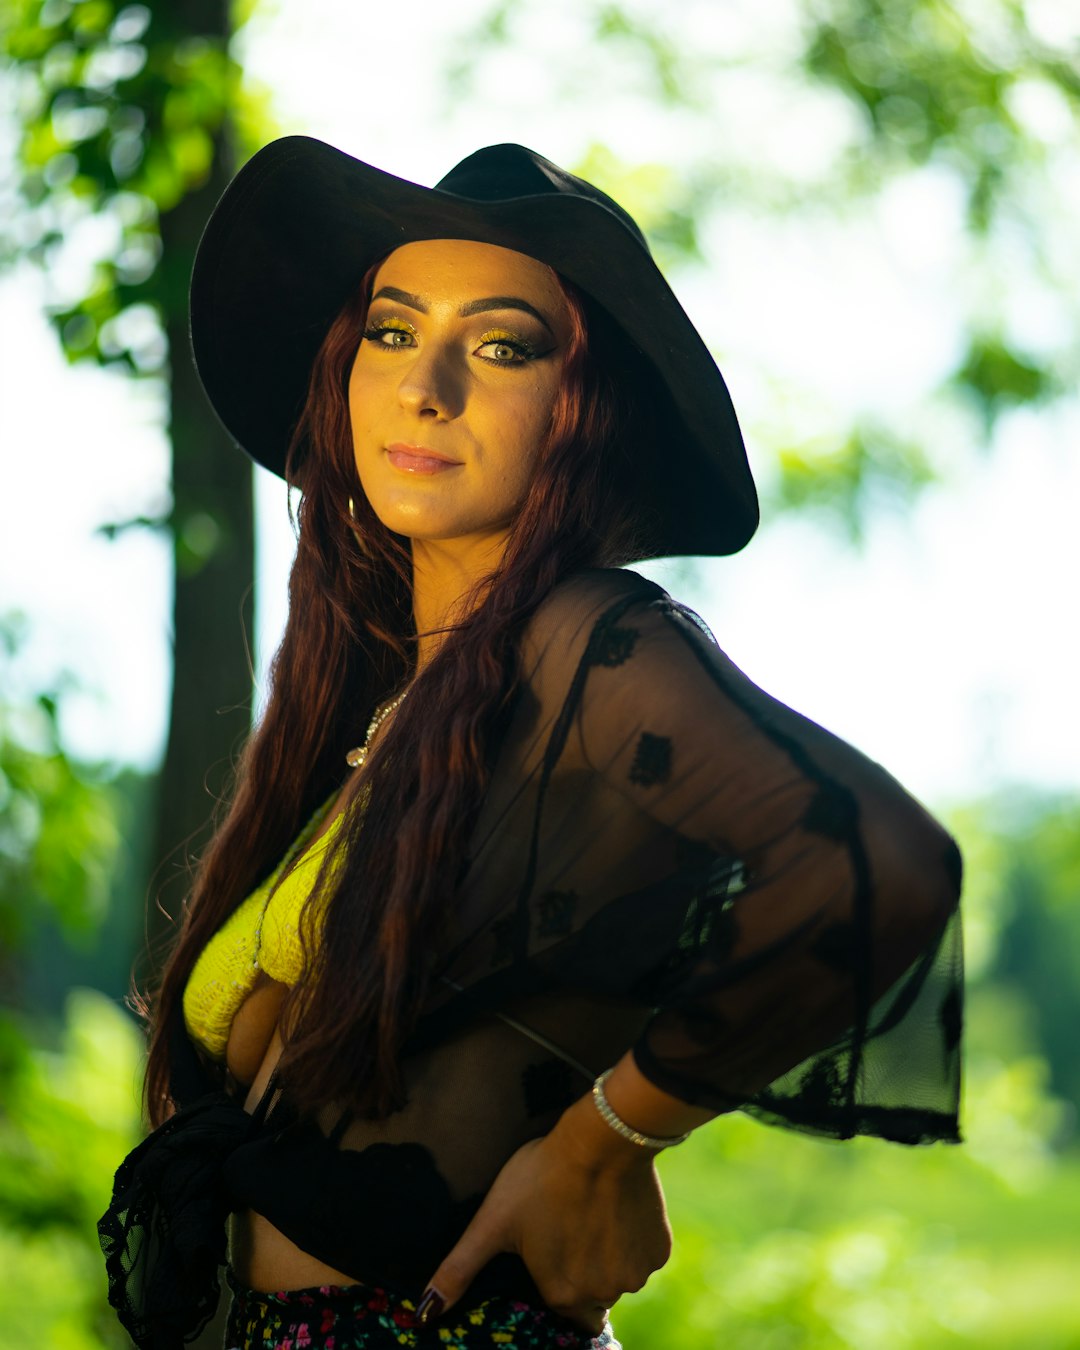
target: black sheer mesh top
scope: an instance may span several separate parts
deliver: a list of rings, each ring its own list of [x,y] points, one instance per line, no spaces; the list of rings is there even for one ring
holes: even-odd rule
[[[506,1159],[525,1141],[549,1131],[563,1109],[630,1048],[644,1076],[685,1102],[748,1112],[771,1124],[843,1139],[861,1133],[909,1144],[957,1140],[962,1008],[961,858],[953,838],[879,764],[759,689],[723,654],[699,617],[632,571],[584,571],[559,586],[537,612],[523,642],[524,683],[484,797],[438,978],[404,1054],[408,1099],[403,1109],[382,1120],[357,1119],[344,1112],[304,1121],[290,1108],[287,1083],[274,1082],[249,1125],[229,1145],[222,1168],[231,1206],[256,1209],[302,1248],[359,1280],[425,1280],[456,1240]],[[176,1059],[174,1089],[181,1104],[205,1091],[189,1044]],[[482,1278],[528,1293],[528,1274],[508,1256]]]

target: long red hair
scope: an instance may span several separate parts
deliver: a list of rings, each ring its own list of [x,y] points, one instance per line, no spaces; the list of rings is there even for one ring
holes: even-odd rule
[[[362,811],[347,808],[336,843],[334,871],[325,861],[301,925],[310,977],[286,996],[280,1024],[287,1029],[281,1066],[302,1109],[341,1100],[373,1115],[391,1111],[401,1100],[399,1049],[418,1016],[488,774],[488,756],[518,685],[518,640],[528,618],[556,584],[579,567],[612,565],[649,552],[643,517],[624,490],[632,482],[637,502],[649,455],[653,407],[639,396],[648,379],[636,354],[571,285],[559,277],[573,326],[551,419],[530,489],[513,523],[509,543],[496,571],[477,588],[472,609],[446,635],[350,788],[350,806],[362,781],[378,780]],[[344,751],[361,742],[374,709],[415,675],[415,640],[408,541],[390,532],[370,508],[355,471],[348,407],[348,376],[366,317],[376,263],[330,327],[313,366],[307,398],[290,448],[290,479],[301,482],[298,547],[289,582],[289,621],[273,662],[268,703],[239,760],[231,804],[196,870],[178,938],[149,1009],[151,1038],[145,1088],[148,1113],[155,1126],[166,1116],[170,1097],[170,1027],[180,1014],[183,990],[200,951],[246,895],[273,869],[303,825],[345,780]]]

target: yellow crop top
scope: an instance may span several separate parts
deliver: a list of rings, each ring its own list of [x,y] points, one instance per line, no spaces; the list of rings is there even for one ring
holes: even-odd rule
[[[223,1060],[234,1016],[253,989],[260,971],[282,984],[294,985],[302,974],[303,956],[299,936],[299,916],[323,857],[336,832],[342,815],[334,817],[325,834],[310,847],[306,847],[330,808],[333,797],[317,810],[271,874],[235,909],[200,954],[184,989],[183,1010],[188,1033],[215,1059]],[[293,869],[278,883],[284,871],[295,858]]]

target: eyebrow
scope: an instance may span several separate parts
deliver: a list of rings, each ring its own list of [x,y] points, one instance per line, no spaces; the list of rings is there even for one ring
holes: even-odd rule
[[[495,296],[473,300],[464,304],[458,311],[459,317],[468,317],[479,313],[497,310],[516,309],[532,315],[554,336],[553,330],[544,315],[526,300],[513,296]],[[392,286],[383,286],[372,298],[372,303],[381,298],[391,299],[425,314],[429,313],[429,305],[420,297]]]

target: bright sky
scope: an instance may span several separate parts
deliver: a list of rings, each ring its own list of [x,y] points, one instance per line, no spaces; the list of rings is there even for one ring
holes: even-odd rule
[[[874,208],[782,224],[733,200],[707,232],[708,267],[674,282],[685,306],[720,359],[746,432],[755,474],[767,483],[770,464],[755,431],[838,434],[855,411],[912,423],[948,476],[911,513],[877,516],[861,556],[802,521],[768,523],[740,556],[701,563],[693,579],[664,563],[648,570],[702,613],[733,660],[768,691],[863,748],[927,803],[942,806],[1010,779],[1075,789],[1080,761],[1074,588],[1080,573],[1079,401],[1005,418],[992,455],[979,453],[972,423],[913,410],[958,354],[960,300],[975,281],[965,255],[957,195],[947,180],[901,182]],[[615,48],[596,54],[583,39],[577,5],[558,0],[533,9],[512,55],[483,68],[475,94],[453,107],[440,96],[439,67],[481,3],[359,7],[344,0],[281,0],[249,26],[242,48],[248,71],[273,89],[282,130],[313,133],[400,176],[431,184],[477,145],[515,139],[569,165],[599,140],[628,161],[684,162],[721,143],[725,162],[763,159],[809,180],[849,130],[848,113],[831,98],[798,94],[751,61],[708,82],[708,113],[642,113],[639,68]],[[119,377],[65,365],[41,316],[42,281],[26,269],[0,282],[0,441],[7,501],[0,541],[0,609],[23,608],[34,624],[24,673],[31,683],[69,667],[93,693],[71,701],[65,728],[70,747],[87,755],[151,766],[162,751],[167,690],[167,560],[161,542],[138,530],[111,544],[94,534],[99,523],[158,509],[167,470],[157,393]],[[283,485],[260,470],[259,669],[280,635],[291,546]],[[730,4],[720,31],[712,1],[679,7],[679,40],[700,51],[751,52],[782,29],[787,5]],[[1005,280],[993,303],[1036,344],[1054,339],[1076,300],[1037,289],[1011,295]],[[1062,134],[1051,109],[1035,108],[1051,140]],[[659,0],[640,0],[637,9],[658,13]]]

